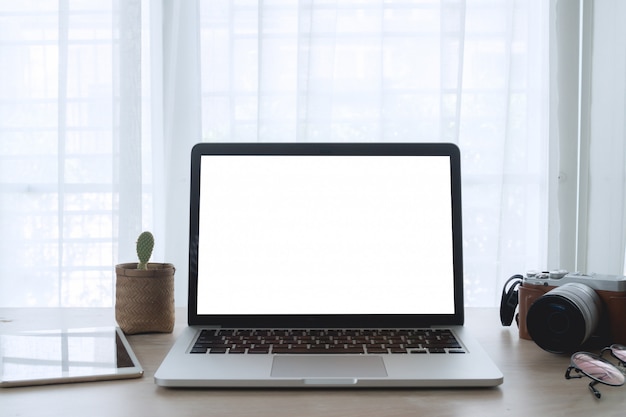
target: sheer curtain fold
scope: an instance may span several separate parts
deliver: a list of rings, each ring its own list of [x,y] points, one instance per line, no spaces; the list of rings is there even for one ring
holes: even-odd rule
[[[145,182],[143,166],[142,141],[142,35],[141,0],[124,1],[114,2],[113,18],[112,71],[111,77],[113,90],[112,150],[113,160],[112,172],[113,178],[113,191],[117,198],[117,230],[113,229],[113,240],[117,235],[118,249],[117,258],[133,261],[135,252],[134,243],[144,225],[142,208],[144,201],[143,190]]]
[[[549,227],[548,268],[576,269],[575,262],[577,226],[578,158],[578,123],[579,93],[580,5],[578,1],[571,2],[554,0],[550,4],[550,79],[550,135],[551,139],[550,150],[551,159],[550,170]]]
[[[332,75],[337,64],[336,59],[337,50],[336,43],[332,41],[336,35],[337,27],[337,9],[332,9],[324,13],[317,13],[313,2],[303,2],[300,8],[293,10],[297,17],[297,33],[294,66],[290,71],[295,75],[296,101],[295,112],[293,119],[293,128],[297,142],[313,142],[322,137],[331,137],[330,127],[331,115],[333,107],[331,98],[334,90],[334,80]],[[324,41],[317,38],[315,33],[321,31],[326,32],[328,45],[323,47]]]
[[[441,71],[440,84],[440,109],[441,117],[440,122],[441,140],[459,144],[459,136],[461,121],[463,82],[464,49],[465,39],[466,2],[458,0],[447,0],[442,2],[441,25],[440,56],[440,67]]]
[[[188,242],[190,171],[190,157],[192,145],[201,141],[201,106],[198,3],[194,0],[169,0],[164,2],[162,14],[164,18],[162,42],[163,60],[163,119],[162,123],[163,135],[163,166],[155,166],[155,170],[164,170],[160,177],[164,182],[154,184],[153,195],[161,195],[160,201],[163,205],[161,213],[164,217],[159,220],[164,227],[160,238],[163,243],[165,260],[176,265],[177,275],[175,292],[178,304],[186,304],[188,259],[187,252]]]

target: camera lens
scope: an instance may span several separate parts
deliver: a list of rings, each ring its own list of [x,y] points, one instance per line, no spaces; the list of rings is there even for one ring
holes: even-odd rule
[[[594,332],[599,322],[602,306],[601,299],[595,291],[586,285],[578,283],[569,283],[552,290],[534,302],[527,312],[526,321],[529,334],[536,344],[547,351],[555,353],[563,353],[577,350]]]

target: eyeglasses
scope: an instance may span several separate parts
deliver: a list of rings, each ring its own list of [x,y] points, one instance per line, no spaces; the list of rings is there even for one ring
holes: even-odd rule
[[[614,344],[601,350],[600,357],[606,352],[610,352],[611,356],[612,356],[619,361],[619,365],[623,368],[626,368],[626,346],[619,344]]]
[[[593,380],[589,383],[589,388],[596,398],[601,399],[601,394],[595,387],[596,383],[601,383],[610,386],[618,387],[624,384],[626,378],[623,372],[615,365],[601,356],[608,351],[613,357],[619,361],[619,366],[623,368],[626,366],[626,346],[614,344],[603,349],[599,355],[587,352],[577,352],[572,355],[570,365],[565,374],[565,379],[588,377]],[[572,370],[577,374],[571,375]]]

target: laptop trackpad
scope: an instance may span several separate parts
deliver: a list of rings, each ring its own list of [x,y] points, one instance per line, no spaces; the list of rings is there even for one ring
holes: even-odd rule
[[[387,374],[382,357],[376,356],[279,356],[274,356],[271,374],[272,377],[332,378],[337,377],[341,378],[386,377]]]

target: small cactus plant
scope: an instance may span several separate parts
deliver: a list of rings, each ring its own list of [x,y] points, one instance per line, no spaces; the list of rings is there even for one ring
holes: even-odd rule
[[[136,245],[137,254],[139,261],[137,265],[137,269],[142,270],[147,270],[148,262],[152,254],[153,249],[154,245],[154,238],[151,232],[147,231],[143,231],[139,236],[137,240]]]

